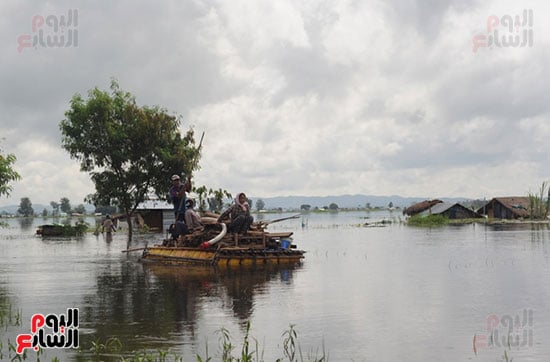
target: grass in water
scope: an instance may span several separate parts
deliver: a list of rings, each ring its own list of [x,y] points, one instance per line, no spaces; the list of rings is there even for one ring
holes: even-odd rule
[[[211,362],[215,361],[230,362],[264,362],[264,354],[257,340],[250,335],[250,322],[247,322],[246,329],[240,348],[232,342],[230,333],[226,328],[222,328],[215,333],[219,335],[218,342],[218,352],[214,355],[210,355],[207,343],[205,347],[205,355],[196,354],[196,362]],[[102,357],[117,358],[121,361],[130,362],[145,361],[158,362],[170,361],[183,362],[184,358],[168,350],[145,351],[133,352],[133,355],[127,356],[120,354],[122,343],[116,338],[112,337],[103,342],[99,339],[95,339],[88,350],[93,353],[95,360],[101,360]],[[322,362],[329,361],[324,349],[320,357],[316,354],[310,354],[304,359],[298,340],[298,335],[294,325],[290,325],[289,329],[282,334],[282,357],[275,360],[277,362],[289,361],[290,362]]]
[[[441,226],[449,224],[449,219],[442,215],[414,215],[408,219],[408,225],[415,226],[429,227],[436,226]]]

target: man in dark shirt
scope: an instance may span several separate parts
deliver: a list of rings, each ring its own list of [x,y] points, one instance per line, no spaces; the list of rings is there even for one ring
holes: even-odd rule
[[[171,177],[172,185],[169,191],[170,197],[174,206],[174,212],[176,220],[184,221],[185,210],[186,204],[185,206],[186,192],[191,192],[191,182],[190,177],[186,179],[185,183],[181,183],[179,175],[174,175]]]

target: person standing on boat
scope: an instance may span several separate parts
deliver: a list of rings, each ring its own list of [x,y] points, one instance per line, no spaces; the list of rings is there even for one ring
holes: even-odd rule
[[[175,174],[171,178],[172,182],[172,186],[169,190],[169,194],[171,199],[174,206],[174,212],[176,220],[183,221],[185,214],[185,208],[186,192],[191,192],[191,181],[189,176],[184,184],[180,180],[180,176]]]
[[[200,220],[200,217],[196,210],[194,209],[195,203],[193,199],[187,199],[186,201],[185,222],[190,232],[194,231],[195,230],[202,230],[203,226]]]
[[[249,230],[251,225],[253,221],[253,217],[250,214],[250,207],[247,201],[245,193],[241,192],[236,196],[235,201],[229,208],[224,211],[218,219],[219,223],[223,222],[229,215],[230,219],[230,223],[228,228],[229,232],[241,234],[245,234]]]

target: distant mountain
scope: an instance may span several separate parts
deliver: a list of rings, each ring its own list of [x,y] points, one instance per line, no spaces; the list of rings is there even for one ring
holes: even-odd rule
[[[396,195],[388,196],[383,196],[363,195],[358,194],[354,195],[324,196],[292,196],[270,197],[250,197],[254,202],[261,198],[264,201],[266,209],[278,208],[289,209],[299,209],[301,205],[307,204],[313,208],[317,207],[322,208],[334,203],[340,208],[354,208],[359,207],[364,208],[368,203],[372,207],[387,207],[391,201],[393,207],[407,207],[414,203],[433,198],[421,197],[404,197]],[[438,198],[446,202],[462,202],[469,199],[463,198]]]
[[[32,204],[32,207],[34,211],[34,213],[40,215],[44,209],[46,209],[50,215],[53,210],[51,206],[50,205],[36,204]],[[0,214],[1,214],[5,213],[14,215],[17,214],[17,210],[19,209],[19,205],[7,205],[9,206],[4,206],[0,207]],[[88,204],[84,204],[87,213],[91,213],[95,211],[95,206]],[[78,205],[70,205],[74,207]]]
[[[310,205],[312,209],[316,207],[320,208],[327,207],[334,202],[340,208],[364,208],[368,203],[372,207],[388,207],[390,201],[393,206],[402,208],[407,207],[417,202],[423,201],[427,199],[432,199],[438,197],[404,197],[396,195],[388,196],[378,196],[358,194],[354,195],[322,196],[290,196],[268,197],[251,197],[254,203],[261,198],[265,204],[265,209],[274,209],[278,208],[287,209],[300,209],[300,206],[305,204]],[[50,214],[52,210],[51,205],[34,204],[32,206],[36,214],[41,214],[45,208]],[[5,212],[11,214],[16,214],[19,207],[18,205],[12,205],[8,206],[0,207],[0,214]],[[446,202],[460,202],[469,201],[466,198],[438,198]],[[95,207],[86,203],[85,207],[88,213],[94,212]],[[254,210],[256,205],[253,205]]]

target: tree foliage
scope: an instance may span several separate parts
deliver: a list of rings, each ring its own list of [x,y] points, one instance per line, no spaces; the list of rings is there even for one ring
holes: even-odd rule
[[[261,199],[259,199],[257,200],[255,205],[257,210],[259,211],[264,209],[265,207],[265,202]]]
[[[538,194],[529,192],[528,196],[529,200],[529,213],[531,219],[546,219],[550,211],[550,183],[546,181],[541,184]]]
[[[76,206],[73,211],[76,213],[83,214],[87,213],[86,212],[86,209],[84,205],[82,204],[80,204]]]
[[[31,201],[28,197],[22,197],[20,201],[20,205],[17,212],[25,217],[33,216],[34,212]]]
[[[218,190],[209,189],[208,194],[212,196],[208,198],[209,208],[211,212],[216,212],[218,213],[222,211],[223,207],[223,200],[226,198],[230,198],[233,196],[227,190],[219,188]]]
[[[67,213],[67,214],[71,212],[72,208],[70,204],[70,200],[66,197],[62,197],[60,201],[60,210],[65,213]]]
[[[16,159],[15,155],[9,154],[4,155],[0,148],[0,196],[9,196],[12,190],[11,182],[15,181],[20,180],[20,176],[17,172],[13,170],[12,165],[15,163]]]
[[[195,145],[193,128],[189,128],[182,137],[179,130],[180,122],[178,117],[171,115],[164,109],[158,107],[138,106],[134,96],[121,90],[117,82],[113,80],[109,92],[95,88],[89,91],[87,100],[77,93],[73,96],[68,110],[60,124],[62,135],[62,145],[69,153],[71,157],[79,161],[81,170],[89,173],[97,191],[87,199],[95,205],[117,205],[128,217],[150,192],[160,197],[166,197],[170,174],[189,174],[196,168],[200,150]],[[132,231],[130,224],[129,233],[130,239]]]
[[[52,211],[52,215],[54,216],[59,215],[59,211],[60,205],[59,203],[55,201],[51,201],[50,204],[53,210]]]

